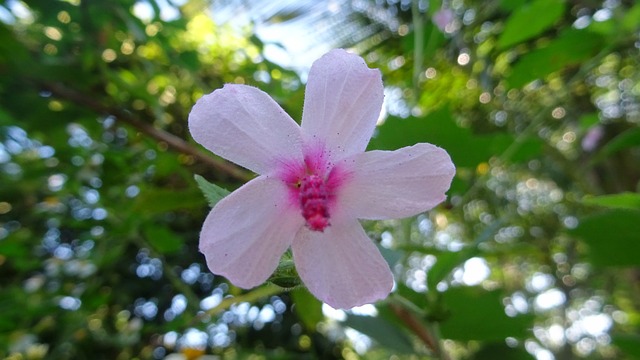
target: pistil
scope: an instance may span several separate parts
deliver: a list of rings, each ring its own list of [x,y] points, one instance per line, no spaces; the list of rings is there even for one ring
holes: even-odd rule
[[[307,225],[311,230],[323,232],[326,227],[330,225],[329,218],[330,218],[328,208],[329,194],[325,180],[321,177],[311,173],[300,180],[299,197],[302,214],[306,221]]]

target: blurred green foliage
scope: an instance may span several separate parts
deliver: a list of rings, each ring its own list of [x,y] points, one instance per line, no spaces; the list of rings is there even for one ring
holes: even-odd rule
[[[489,1],[378,1],[322,2],[158,1],[5,0],[0,2],[0,357],[12,359],[195,359],[215,355],[228,359],[419,359],[633,359],[640,355],[640,135],[640,4],[630,1],[493,0]],[[259,28],[281,26],[288,38],[301,28],[315,35],[298,40],[308,47],[349,47],[383,72],[386,88],[386,116],[369,148],[391,149],[426,141],[448,149],[458,169],[446,203],[413,219],[364,223],[396,273],[396,288],[387,301],[346,312],[328,309],[296,283],[295,270],[284,265],[274,277],[274,283],[245,292],[210,274],[198,249],[198,232],[210,206],[253,175],[198,148],[189,137],[186,124],[188,112],[199,97],[229,82],[252,84],[270,93],[296,120],[301,118],[305,75],[273,62],[267,54],[279,45],[263,40]],[[220,13],[251,14],[256,27],[212,20]],[[439,11],[450,12],[451,22],[437,25],[431,17]]]

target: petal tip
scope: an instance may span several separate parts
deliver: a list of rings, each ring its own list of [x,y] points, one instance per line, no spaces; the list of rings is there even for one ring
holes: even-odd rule
[[[328,296],[324,299],[319,299],[335,309],[340,309],[347,310],[352,308],[369,304],[373,304],[387,298],[393,289],[394,282],[393,280],[393,276],[389,270],[388,279],[386,279],[379,284],[379,288],[373,290],[368,293],[360,294],[357,296],[349,296],[349,293],[344,293],[348,296],[343,296],[339,293]]]

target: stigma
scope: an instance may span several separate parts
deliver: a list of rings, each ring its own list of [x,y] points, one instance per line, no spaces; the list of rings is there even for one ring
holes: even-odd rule
[[[320,176],[313,174],[309,174],[299,180],[299,204],[301,209],[302,215],[306,221],[307,226],[310,230],[323,232],[325,228],[330,225],[329,204],[330,196],[328,187],[326,181]]]

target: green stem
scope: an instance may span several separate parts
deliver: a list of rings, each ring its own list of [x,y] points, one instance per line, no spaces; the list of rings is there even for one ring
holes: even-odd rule
[[[209,316],[213,316],[217,315],[226,310],[236,303],[245,302],[254,302],[258,300],[263,298],[281,293],[284,290],[280,287],[272,284],[267,284],[263,286],[255,289],[246,293],[237,296],[225,298],[221,303],[206,312],[205,315]],[[204,316],[200,316],[201,319]]]
[[[388,305],[394,313],[425,345],[429,350],[432,355],[441,360],[449,360],[448,356],[441,347],[437,329],[437,324],[426,325],[415,312],[410,310],[404,306],[405,302],[397,301],[400,298],[394,298],[392,302]]]
[[[418,103],[419,85],[419,78],[422,71],[422,66],[424,59],[424,21],[418,5],[418,1],[412,1],[412,19],[414,31],[414,49],[413,72],[413,78],[412,80],[414,100],[416,104]]]

